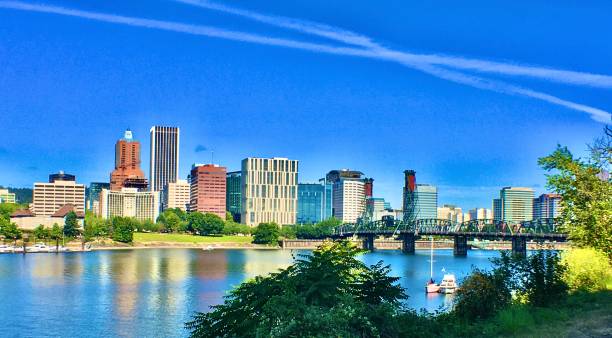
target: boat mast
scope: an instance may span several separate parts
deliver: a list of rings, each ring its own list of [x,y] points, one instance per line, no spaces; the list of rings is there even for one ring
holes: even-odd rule
[[[433,279],[433,236],[430,236],[431,241],[430,258],[430,278]]]

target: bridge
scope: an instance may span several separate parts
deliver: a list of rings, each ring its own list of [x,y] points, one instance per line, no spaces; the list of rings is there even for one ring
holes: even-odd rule
[[[378,237],[397,238],[403,242],[402,251],[406,253],[415,253],[415,240],[420,236],[445,236],[454,238],[454,255],[459,256],[467,256],[468,240],[478,239],[497,240],[510,240],[512,244],[512,251],[517,254],[526,255],[528,241],[545,242],[543,241],[560,242],[567,241],[568,236],[560,231],[559,219],[541,219],[513,224],[489,219],[474,220],[460,223],[442,219],[421,219],[407,222],[393,219],[343,224],[335,228],[332,234],[331,238],[343,238],[356,237],[364,239],[364,248],[368,250],[374,250],[374,239]]]

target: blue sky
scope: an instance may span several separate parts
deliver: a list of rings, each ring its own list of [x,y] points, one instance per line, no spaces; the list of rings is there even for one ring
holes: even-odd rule
[[[216,162],[236,171],[242,158],[249,156],[278,156],[300,160],[300,182],[314,181],[333,168],[357,168],[375,179],[375,194],[400,207],[403,169],[415,169],[418,182],[438,185],[440,203],[454,203],[466,208],[489,207],[502,185],[533,186],[538,193],[545,191],[545,176],[536,159],[551,152],[559,142],[582,155],[591,139],[599,135],[612,110],[612,46],[609,42],[612,30],[607,14],[612,12],[610,1],[516,1],[512,2],[456,1],[241,1],[206,2],[197,0],[0,2],[0,185],[29,186],[60,169],[77,175],[78,182],[105,181],[113,167],[114,143],[128,126],[143,144],[143,168],[148,174],[148,129],[153,125],[178,125],[181,129],[181,176],[186,176],[192,163],[209,162],[213,149]]]

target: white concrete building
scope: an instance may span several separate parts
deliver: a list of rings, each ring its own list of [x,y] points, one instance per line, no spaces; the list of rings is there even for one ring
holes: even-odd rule
[[[163,197],[163,209],[178,208],[186,212],[190,203],[190,184],[185,180],[177,180],[177,182],[169,182],[166,186],[164,190]]]
[[[103,189],[100,194],[100,209],[102,218],[111,218],[116,216],[125,217],[132,217],[141,221],[148,220],[155,222],[159,214],[159,192],[151,191],[139,191],[135,188],[123,188],[119,191],[111,191],[107,189]]]
[[[493,218],[493,213],[491,209],[483,208],[477,208],[469,210],[469,216],[471,220],[481,220],[485,219],[492,220]]]
[[[354,223],[356,220],[364,215],[366,198],[365,196],[364,181],[360,179],[341,179],[333,184],[333,197],[332,204],[334,212],[334,216],[345,223]]]
[[[78,184],[73,180],[55,179],[48,183],[35,183],[33,191],[33,202],[31,206],[31,211],[37,216],[51,216],[61,208],[68,204],[72,205],[77,213],[84,213],[85,201],[85,184]],[[57,175],[64,175],[63,172]]]
[[[252,226],[267,222],[275,222],[281,225],[296,223],[297,205],[298,161],[285,158],[247,158],[242,161],[241,189],[242,193],[241,218],[242,223]]]
[[[461,208],[453,205],[448,205],[446,204],[441,207],[437,207],[437,218],[440,219],[449,220],[451,221],[460,223],[464,221],[463,213]]]
[[[14,193],[11,193],[7,190],[9,189],[0,189],[0,203],[16,203],[16,197]]]

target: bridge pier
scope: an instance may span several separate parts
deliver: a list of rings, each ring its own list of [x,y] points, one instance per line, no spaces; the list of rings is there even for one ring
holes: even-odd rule
[[[527,253],[527,240],[525,237],[519,236],[513,236],[512,239],[512,253],[515,255],[519,255],[525,257]]]
[[[468,244],[468,240],[467,236],[463,235],[455,235],[454,238],[454,256],[467,256]]]
[[[374,246],[374,240],[376,236],[373,234],[369,235],[367,235],[363,240],[363,248],[366,250],[370,251],[374,251],[375,247]]]
[[[408,254],[414,254],[415,252],[415,234],[413,233],[404,233],[400,235],[400,238],[402,242],[402,252]]]

